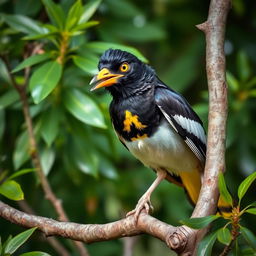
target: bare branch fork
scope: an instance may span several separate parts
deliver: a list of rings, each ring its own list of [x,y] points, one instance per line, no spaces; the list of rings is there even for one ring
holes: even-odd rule
[[[217,185],[219,172],[224,171],[225,167],[225,136],[227,113],[227,89],[225,77],[225,66],[224,43],[226,20],[230,5],[230,0],[212,0],[210,4],[209,13],[207,21],[196,26],[205,33],[206,39],[206,65],[209,93],[209,121],[208,132],[207,153],[204,180],[202,186],[199,199],[191,217],[202,217],[215,213],[218,197],[218,189]],[[80,224],[68,222],[60,222],[48,218],[32,215],[19,211],[0,201],[0,216],[14,223],[28,228],[36,226],[47,236],[56,235],[89,243],[114,239],[127,236],[132,236],[144,233],[154,236],[165,242],[169,247],[177,252],[181,255],[195,255],[196,251],[196,246],[206,232],[205,230],[194,230],[184,226],[178,227],[174,227],[143,213],[139,217],[137,224],[132,216],[107,224]]]

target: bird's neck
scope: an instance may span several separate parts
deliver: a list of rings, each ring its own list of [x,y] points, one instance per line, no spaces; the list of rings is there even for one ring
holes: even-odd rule
[[[154,91],[157,77],[151,72],[145,72],[138,80],[128,83],[130,82],[125,83],[125,85],[118,85],[118,84],[107,88],[107,89],[111,94],[114,100],[123,100],[131,97],[135,97],[141,95],[145,95],[150,94]]]

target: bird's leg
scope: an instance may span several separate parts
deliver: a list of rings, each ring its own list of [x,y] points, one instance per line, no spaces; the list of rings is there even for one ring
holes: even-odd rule
[[[162,169],[158,169],[157,171],[156,169],[157,177],[148,189],[142,196],[139,200],[134,210],[128,212],[126,216],[129,216],[134,214],[135,221],[137,222],[140,213],[144,208],[147,214],[148,214],[150,210],[153,210],[153,207],[151,203],[150,198],[152,193],[155,189],[161,182],[162,180],[166,178],[167,174],[167,172],[166,171]]]

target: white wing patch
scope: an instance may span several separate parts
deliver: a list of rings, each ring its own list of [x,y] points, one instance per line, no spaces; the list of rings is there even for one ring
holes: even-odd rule
[[[171,125],[176,132],[178,133],[178,131],[172,121],[170,117],[163,109],[159,104],[158,106],[163,114],[167,120]]]
[[[192,120],[180,115],[174,115],[173,117],[178,124],[184,129],[188,131],[190,133],[194,135],[199,139],[205,144],[206,144],[206,136],[203,128],[201,124],[193,120]]]
[[[184,129],[190,133],[195,135],[202,143],[206,144],[206,136],[203,128],[200,123],[199,123],[195,121],[184,117],[180,115],[175,115],[173,116],[172,116],[177,123]],[[185,142],[188,146],[201,162],[204,162],[205,157],[200,151],[193,141],[190,138],[186,137]],[[158,106],[163,114],[167,120],[171,125],[176,132],[178,133],[178,131],[170,117],[163,109],[159,104]]]

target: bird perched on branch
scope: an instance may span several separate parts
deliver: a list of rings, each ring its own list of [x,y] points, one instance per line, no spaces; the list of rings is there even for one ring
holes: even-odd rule
[[[145,209],[147,213],[152,209],[150,198],[151,194],[160,183],[164,179],[183,187],[186,191],[193,204],[196,204],[200,191],[205,161],[206,151],[206,137],[202,122],[186,100],[179,94],[171,89],[160,80],[154,70],[148,65],[142,62],[135,56],[125,51],[109,49],[101,57],[98,64],[99,72],[91,81],[92,87],[91,91],[104,87],[111,93],[113,99],[110,105],[110,114],[114,128],[119,139],[130,152],[145,165],[151,168],[155,171],[157,176],[155,180],[146,192],[139,200],[134,210],[128,213],[127,215],[135,214],[135,219],[137,220],[141,211]],[[219,200],[219,207],[224,209],[228,206]]]

